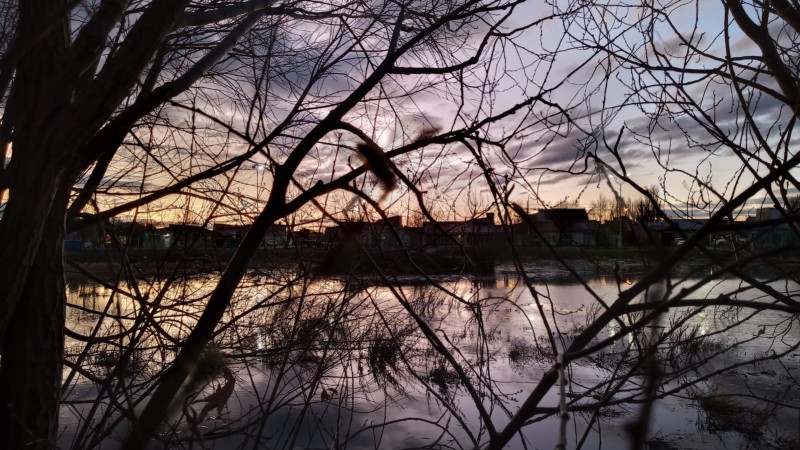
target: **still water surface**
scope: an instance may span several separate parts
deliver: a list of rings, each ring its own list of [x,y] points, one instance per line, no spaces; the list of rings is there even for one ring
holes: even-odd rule
[[[286,281],[255,274],[244,283],[225,320],[237,323],[224,329],[217,340],[230,358],[227,363],[237,383],[220,418],[214,410],[196,428],[207,435],[204,444],[210,448],[337,448],[408,448],[436,445],[469,448],[471,437],[485,443],[488,438],[473,399],[442,357],[420,333],[398,298],[408,302],[436,335],[450,347],[475,384],[483,405],[499,429],[508,421],[553,362],[550,337],[562,348],[598,314],[601,301],[609,305],[639,275],[634,269],[623,275],[619,285],[611,274],[582,273],[586,285],[576,282],[568,273],[542,265],[525,267],[535,282],[536,298],[511,267],[497,267],[494,276],[396,280],[392,289],[365,281],[354,287],[334,278],[281,290]],[[752,311],[707,308],[687,319],[685,329],[711,335],[700,349],[708,360],[698,369],[674,375],[661,393],[693,381],[694,387],[656,401],[649,434],[678,448],[745,448],[753,442],[736,431],[714,429],[691,393],[750,393],[771,398],[780,396],[786,405],[798,406],[798,390],[787,379],[800,376],[797,322],[772,311],[747,316]],[[191,329],[215,281],[213,277],[202,277],[165,289],[160,281],[140,288],[151,303],[162,290],[166,293],[153,317],[163,332],[140,336],[136,373],[124,375],[131,385],[169,363],[175,352],[170,338],[182,339]],[[133,316],[141,311],[140,304],[94,284],[71,285],[68,328],[85,335],[115,335],[134,326]],[[639,413],[639,404],[622,404],[606,407],[598,417],[575,411],[568,423],[568,449],[583,439],[583,448],[625,448],[628,437],[624,427]],[[108,400],[95,403],[100,384],[65,368],[67,402],[61,411],[61,448],[85,445],[82,423],[102,423]],[[598,401],[614,372],[613,357],[634,346],[629,335],[618,339],[594,358],[579,360],[569,366],[566,397],[577,406]],[[550,414],[523,429],[528,448],[553,449],[557,442],[558,420]],[[155,442],[152,448],[198,448],[177,404],[171,421],[182,442],[166,429],[163,437],[173,436],[169,442]],[[302,352],[274,352],[288,342],[288,323],[313,324],[317,330]],[[790,436],[800,421],[797,410],[778,408],[765,432]],[[690,296],[698,300],[741,290],[741,280],[724,279],[705,284]],[[741,366],[709,380],[697,381],[712,371],[753,358],[788,352],[785,358]],[[114,448],[126,431],[121,420],[102,441],[107,448]],[[798,285],[782,280],[770,283],[774,288],[797,297]],[[682,317],[680,311],[660,317],[660,329],[668,329]],[[558,392],[552,388],[540,406],[556,408],[560,402]],[[597,338],[616,335],[623,323],[612,322]],[[68,347],[76,356],[84,344],[68,338]],[[695,347],[675,346],[669,357],[680,358],[679,353]],[[674,288],[673,293],[700,280],[692,277]],[[204,396],[222,386],[219,378],[205,389]],[[758,297],[749,290],[739,294],[741,299]],[[82,361],[101,368],[96,357]],[[510,448],[525,448],[518,437]],[[107,317],[99,323],[97,312],[105,310]],[[120,343],[130,342],[131,334],[118,338]],[[302,334],[295,325],[293,337]]]

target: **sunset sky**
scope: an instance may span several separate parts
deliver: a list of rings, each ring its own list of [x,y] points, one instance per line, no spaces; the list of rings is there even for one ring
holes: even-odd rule
[[[479,101],[474,97],[459,105],[457,84],[418,92],[399,105],[407,109],[384,114],[369,108],[351,115],[348,120],[368,134],[387,151],[405,143],[423,128],[435,126],[444,131],[469,124],[470,117],[499,113],[529,96],[542,95],[542,100],[488,127],[485,139],[502,141],[504,148],[488,146],[483,149],[495,183],[503,188],[515,187],[509,199],[532,209],[576,204],[588,209],[597,196],[639,198],[633,188],[601,171],[587,155],[592,153],[619,172],[619,164],[607,147],[615,147],[621,129],[618,150],[628,176],[643,187],[658,186],[676,215],[701,216],[719,206],[721,200],[709,191],[709,187],[728,198],[751,184],[754,177],[741,168],[744,163],[708,129],[713,123],[722,134],[749,149],[758,146],[745,128],[740,104],[730,86],[704,74],[684,74],[685,92],[676,92],[673,85],[662,91],[655,83],[669,83],[678,72],[643,71],[627,60],[637,56],[651,65],[682,64],[695,69],[717,68],[726,51],[721,2],[700,2],[697,11],[691,4],[669,12],[653,25],[652,42],[644,35],[638,8],[587,11],[582,22],[550,18],[514,36],[515,47],[503,48],[502,62],[475,68],[470,79],[491,79],[491,87]],[[482,172],[464,145],[434,145],[396,160],[396,164],[425,192],[433,211],[442,219],[468,215],[490,207],[491,198]],[[352,149],[359,140],[346,132],[338,136],[326,135],[296,175],[299,181],[309,186],[360,164]],[[238,192],[250,198],[226,207],[245,211],[244,222],[264,204],[271,180],[269,171],[255,169],[267,161],[257,154],[234,175]],[[760,131],[773,146],[780,140],[790,117],[783,104],[766,95],[752,98],[749,109],[762,125]],[[174,154],[176,147],[196,158],[192,170],[202,169],[203,152],[213,155],[243,153],[249,146],[233,137],[208,138],[205,149],[194,149],[189,139],[175,135],[163,138],[162,144]],[[168,208],[170,220],[201,220],[210,208],[200,197],[168,200],[152,206],[148,215],[162,219]],[[381,199],[391,213],[405,214],[416,209],[399,190],[384,198],[380,185],[360,184],[373,199]],[[527,2],[514,12],[506,30],[547,18],[552,9],[537,2]],[[730,52],[735,56],[757,55],[757,48],[734,27],[730,29]],[[139,189],[144,165],[119,176],[117,188],[133,190]],[[320,87],[321,92],[337,93],[352,87],[349,77],[331,76]],[[240,126],[248,120],[238,109],[223,102],[218,113]],[[676,38],[676,31],[707,54],[686,58],[685,46]],[[398,92],[425,81],[407,76],[397,85],[386,85]],[[292,104],[292,93],[288,92],[274,106],[276,117]],[[740,210],[741,215],[753,214],[762,202],[756,199]],[[148,179],[154,185],[170,182],[166,172]],[[208,184],[210,190],[223,188],[223,179]],[[671,53],[671,58],[655,58],[654,50]],[[763,175],[769,168],[756,164],[754,169]],[[677,114],[681,106],[695,115]],[[668,92],[660,106],[653,101]],[[325,107],[313,113],[323,118]],[[695,113],[701,109],[709,116],[704,118]],[[485,51],[495,57],[498,48]],[[701,191],[696,181],[708,184]],[[558,2],[561,8],[575,2]],[[594,50],[592,44],[610,52]],[[181,157],[168,156],[180,164]],[[758,80],[771,87],[771,80]]]

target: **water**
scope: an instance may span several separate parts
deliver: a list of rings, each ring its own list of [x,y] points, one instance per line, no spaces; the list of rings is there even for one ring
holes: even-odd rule
[[[199,401],[221,389],[224,382],[220,372],[183,389],[154,448],[361,448],[472,447],[489,442],[487,416],[499,432],[554,363],[553,345],[559,354],[609,305],[643,273],[634,267],[624,269],[619,277],[591,266],[578,266],[585,286],[554,264],[526,265],[536,296],[510,266],[499,266],[492,276],[394,278],[391,289],[380,279],[294,281],[295,273],[253,274],[241,285],[216,339],[216,370],[222,364],[236,376],[235,389],[219,418],[215,409],[201,422],[186,421],[206,404]],[[800,356],[797,318],[779,312],[725,307],[691,308],[676,308],[665,313],[636,336],[619,332],[643,317],[635,310],[608,324],[588,345],[609,344],[568,365],[565,400],[572,410],[566,429],[567,448],[623,448],[630,440],[626,427],[640,415],[647,372],[633,364],[634,357],[658,344],[658,364],[665,377],[650,419],[648,435],[652,448],[744,448],[784,442],[796,437]],[[145,303],[94,285],[71,285],[68,328],[84,335],[112,336],[93,345],[80,360],[85,344],[68,338],[69,361],[83,365],[83,374],[65,368],[65,404],[62,408],[60,446],[82,448],[94,442],[113,449],[128,429],[124,411],[140,410],[150,382],[174,357],[177,343],[189,333],[215,282],[213,275],[166,283],[162,280],[137,286]],[[738,300],[767,301],[763,293],[736,279],[715,279],[695,287],[705,274],[693,273],[671,288],[651,289],[651,302],[692,288],[691,300],[716,299],[723,292]],[[558,438],[558,389],[549,389],[536,413],[509,447],[554,448]],[[745,413],[750,423],[764,419],[758,435],[741,431],[742,424],[720,414],[718,409]],[[797,298],[798,284],[781,279],[768,282],[769,287]],[[113,374],[126,349],[133,348],[127,370]],[[472,386],[471,391],[453,366],[454,361]],[[101,386],[108,374],[114,375],[104,391]],[[96,312],[106,310],[106,317],[100,322]],[[449,360],[436,348],[447,348]]]

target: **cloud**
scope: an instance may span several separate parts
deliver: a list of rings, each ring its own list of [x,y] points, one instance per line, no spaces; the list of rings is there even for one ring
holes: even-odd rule
[[[519,167],[523,170],[537,170],[541,169],[556,170],[571,170],[582,165],[581,161],[586,157],[588,151],[593,151],[597,148],[594,136],[589,136],[574,127],[568,134],[563,136],[550,132],[537,137],[531,136],[509,144],[508,154],[512,154],[516,161],[520,162]]]
[[[560,172],[562,173],[548,173],[543,175],[537,180],[537,184],[542,185],[568,185],[569,187],[582,186],[591,181],[592,173],[581,174]]]

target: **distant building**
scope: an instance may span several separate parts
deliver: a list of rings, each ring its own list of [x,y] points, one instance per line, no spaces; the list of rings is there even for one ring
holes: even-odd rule
[[[213,223],[213,241],[216,247],[221,248],[227,248],[231,249],[237,247],[247,230],[249,229],[250,225],[245,225],[221,223]]]
[[[598,245],[603,246],[626,246],[642,244],[650,241],[647,229],[643,226],[639,222],[623,216],[609,220],[600,225],[598,236]]]
[[[298,230],[294,230],[289,233],[288,242],[299,247],[317,247],[321,245],[325,245],[325,238],[324,234],[313,230],[303,228]]]
[[[235,248],[239,246],[252,225],[250,224],[243,225],[239,224],[215,223],[213,231],[213,244],[219,248]],[[291,243],[290,235],[286,227],[278,225],[272,225],[265,234],[262,240],[263,247],[272,248],[280,248],[285,247]]]
[[[171,240],[169,234],[162,229],[161,230],[151,229],[152,230],[137,231],[127,237],[127,245],[129,248],[152,249],[167,249],[171,244]]]
[[[675,245],[677,239],[681,239],[683,234],[688,237],[693,235],[703,227],[707,223],[707,219],[673,219],[671,224],[665,221],[651,222],[647,223],[647,228],[652,235],[664,246],[670,246]]]
[[[153,248],[154,243],[153,234],[155,227],[152,223],[130,222],[116,222],[112,224],[113,228],[112,232],[114,237],[118,240],[120,244],[133,248]],[[114,240],[109,233],[106,240],[106,244],[114,244]]]
[[[83,237],[80,233],[77,232],[68,234],[65,238],[64,246],[65,250],[75,251],[78,250],[83,250],[85,241]]]
[[[763,223],[763,225],[749,230],[748,237],[753,249],[770,249],[790,245],[794,238],[792,231],[789,224],[779,220],[784,217],[780,210],[770,207],[771,208],[760,208],[757,212],[755,217],[748,217],[746,223],[754,225],[759,223]]]
[[[165,229],[158,229],[154,231],[163,236],[165,248],[174,248],[177,250],[183,250],[195,248],[202,248],[213,244],[213,232],[202,226],[187,224],[171,224]]]
[[[80,230],[69,234],[65,238],[65,250],[76,251],[103,248],[105,235],[102,226],[95,225],[91,225]]]
[[[422,227],[421,246],[426,247],[455,247],[459,246],[472,247],[489,247],[501,244],[503,240],[503,236],[499,227],[494,224],[494,213],[487,213],[485,217],[461,221],[447,221],[425,222]]]
[[[569,246],[592,247],[597,246],[597,235],[599,227],[599,221],[589,220],[587,212],[581,208],[554,208],[552,209],[542,210],[528,216],[529,220],[514,227],[514,241],[516,245],[524,247],[542,247],[546,243],[552,246]]]
[[[326,243],[332,244],[340,240],[346,234],[356,239],[360,244],[366,248],[373,248],[392,249],[410,245],[402,225],[402,216],[391,216],[386,219],[382,219],[377,221],[348,221],[326,228],[324,234]]]

